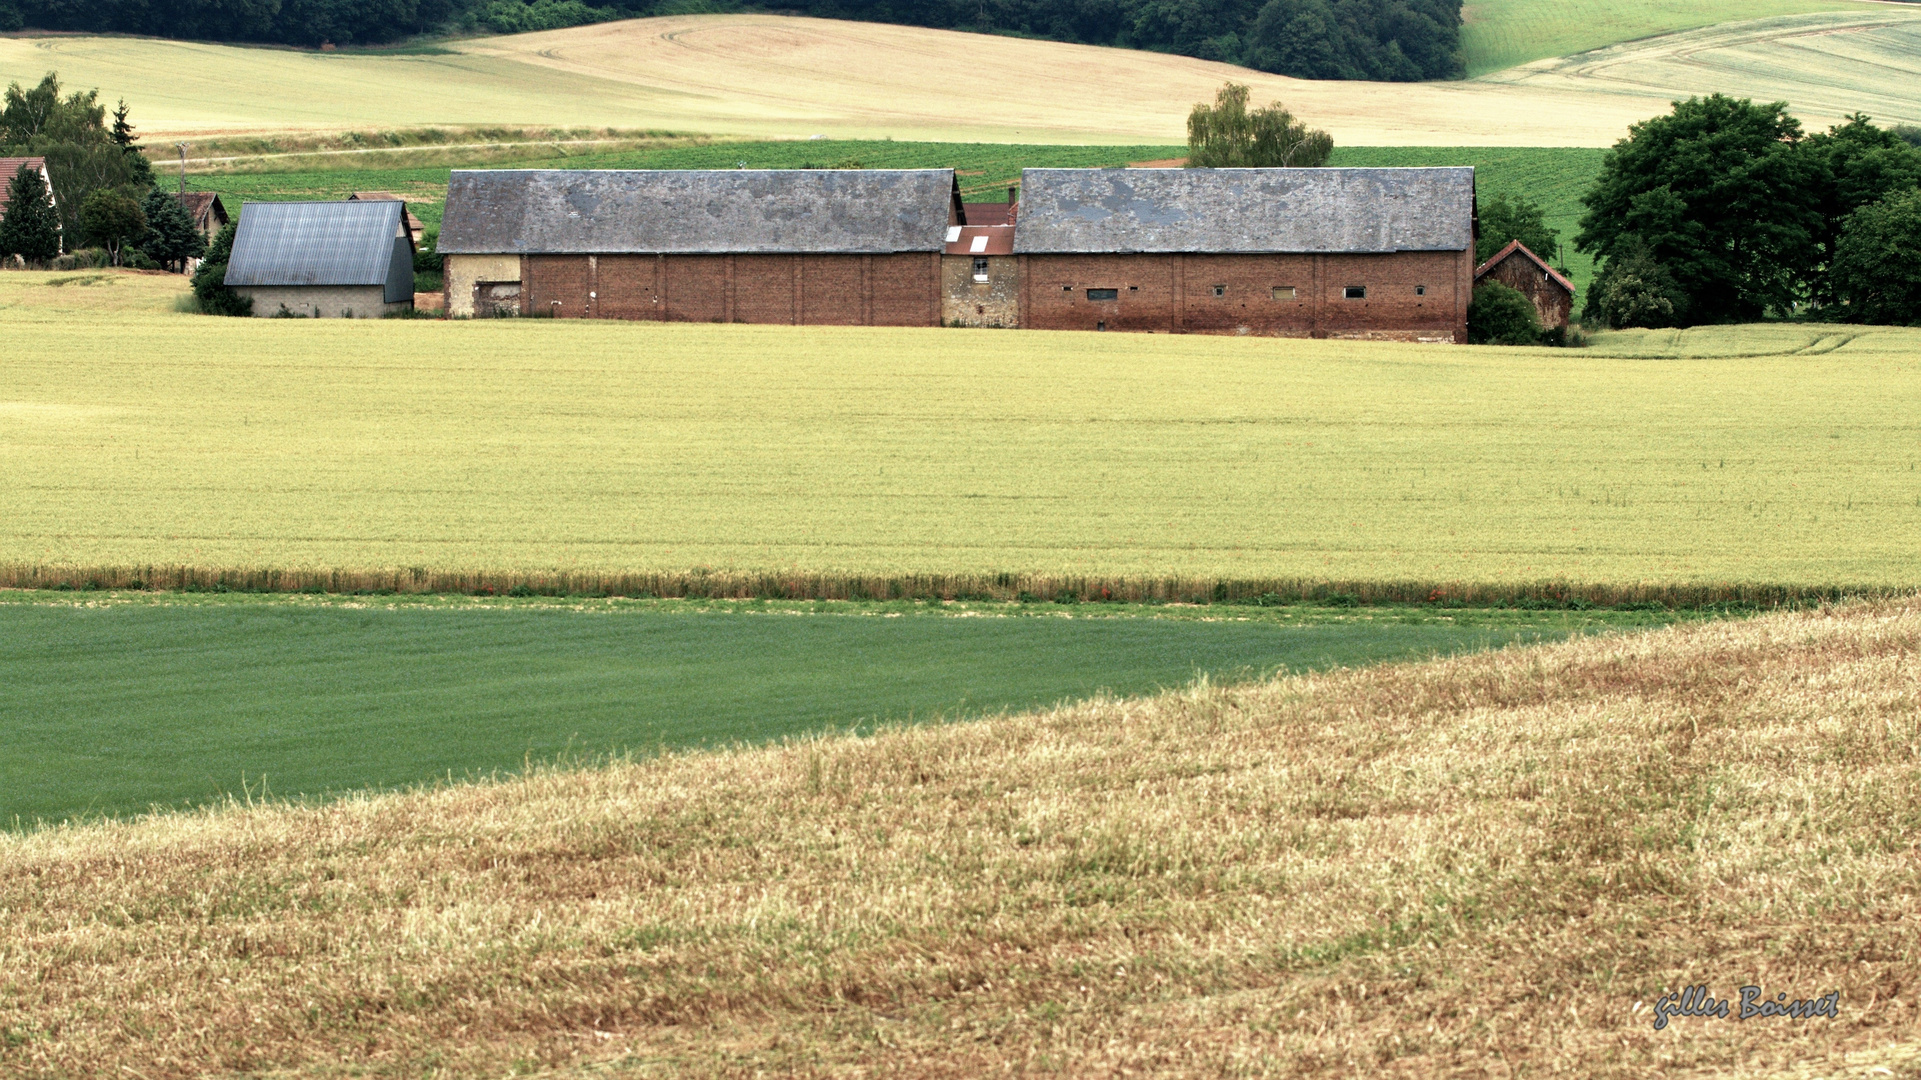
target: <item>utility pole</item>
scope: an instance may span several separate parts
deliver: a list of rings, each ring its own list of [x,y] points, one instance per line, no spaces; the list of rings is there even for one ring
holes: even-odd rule
[[[180,172],[179,191],[183,196],[186,192],[186,179],[187,165],[186,154],[189,144],[181,141],[176,146],[180,161]]]

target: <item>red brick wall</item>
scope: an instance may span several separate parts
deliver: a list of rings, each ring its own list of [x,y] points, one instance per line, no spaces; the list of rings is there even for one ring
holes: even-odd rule
[[[1039,329],[1112,330],[1465,340],[1465,314],[1471,291],[1472,251],[1373,255],[1151,255],[1023,256],[1022,327]],[[1088,289],[1116,289],[1113,301],[1089,300]],[[1365,299],[1345,299],[1347,286],[1366,287]],[[1276,288],[1294,288],[1294,299],[1276,298]]]
[[[681,321],[845,325],[938,325],[939,316],[939,257],[938,253],[891,255],[669,255],[533,256],[524,261],[523,313],[552,311],[557,316]]]

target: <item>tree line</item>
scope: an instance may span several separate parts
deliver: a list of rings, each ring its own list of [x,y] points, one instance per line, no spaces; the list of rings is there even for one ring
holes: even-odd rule
[[[1465,70],[1460,54],[1461,0],[791,0],[772,6],[729,0],[615,0],[600,5],[568,0],[0,0],[0,32],[28,27],[51,30],[127,33],[179,39],[275,43],[302,46],[383,44],[426,34],[515,33],[642,16],[717,11],[761,11],[1036,37],[1062,41],[1176,53],[1304,78],[1410,81],[1461,77]]]
[[[1807,135],[1782,102],[1760,104],[1717,94],[1675,103],[1672,113],[1637,124],[1605,157],[1601,175],[1587,196],[1575,247],[1598,255],[1601,266],[1586,293],[1583,320],[1615,326],[1664,327],[1788,317],[1867,323],[1921,323],[1921,152],[1911,131],[1878,127],[1859,113],[1823,132]]]
[[[0,105],[0,157],[45,157],[52,192],[38,170],[21,169],[10,181],[5,214],[0,217],[0,257],[45,264],[63,252],[83,247],[98,248],[113,265],[177,269],[206,253],[205,240],[178,199],[157,185],[149,164],[143,155],[124,100],[113,110],[111,123],[96,90],[63,94],[56,74],[50,73],[34,88],[10,84]]]

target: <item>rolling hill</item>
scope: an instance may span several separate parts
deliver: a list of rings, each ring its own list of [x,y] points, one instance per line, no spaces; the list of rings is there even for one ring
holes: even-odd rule
[[[1921,12],[1884,4],[1870,11],[1785,17],[1683,35],[1640,42],[1461,82],[1413,84],[1300,81],[1172,55],[904,27],[761,15],[664,17],[454,43],[445,50],[401,55],[314,53],[151,40],[74,37],[0,38],[0,81],[30,81],[56,69],[71,86],[99,87],[108,101],[125,96],[150,139],[254,131],[358,130],[435,125],[595,126],[746,137],[841,137],[1037,143],[1164,143],[1182,140],[1186,111],[1228,79],[1251,83],[1257,100],[1279,99],[1344,145],[1606,146],[1679,94],[1743,87],[1789,100],[1812,126],[1864,107],[1881,119],[1921,120],[1921,79],[1903,78],[1902,53],[1921,31]]]
[[[1661,0],[1471,0],[1463,9],[1462,51],[1471,78],[1538,60],[1572,55],[1686,30],[1784,15],[1824,12],[1875,12],[1885,5],[1834,0],[1718,0],[1695,4],[1678,4]]]

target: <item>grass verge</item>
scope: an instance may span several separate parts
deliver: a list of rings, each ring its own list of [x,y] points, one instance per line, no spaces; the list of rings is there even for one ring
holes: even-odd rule
[[[1782,614],[1434,661],[1084,704],[1019,716],[654,760],[306,808],[269,804],[0,837],[0,1062],[14,1071],[175,1077],[225,1071],[295,1076],[453,1073],[975,1076],[1006,1071],[1162,1075],[1768,1075],[1907,1071],[1916,1059],[1915,957],[1921,950],[1911,839],[1921,823],[1921,606],[1909,601]],[[1650,1008],[1665,994],[1699,983],[1725,998],[1747,983],[1796,1000],[1838,993],[1838,1019],[1674,1019],[1657,1031]]]

